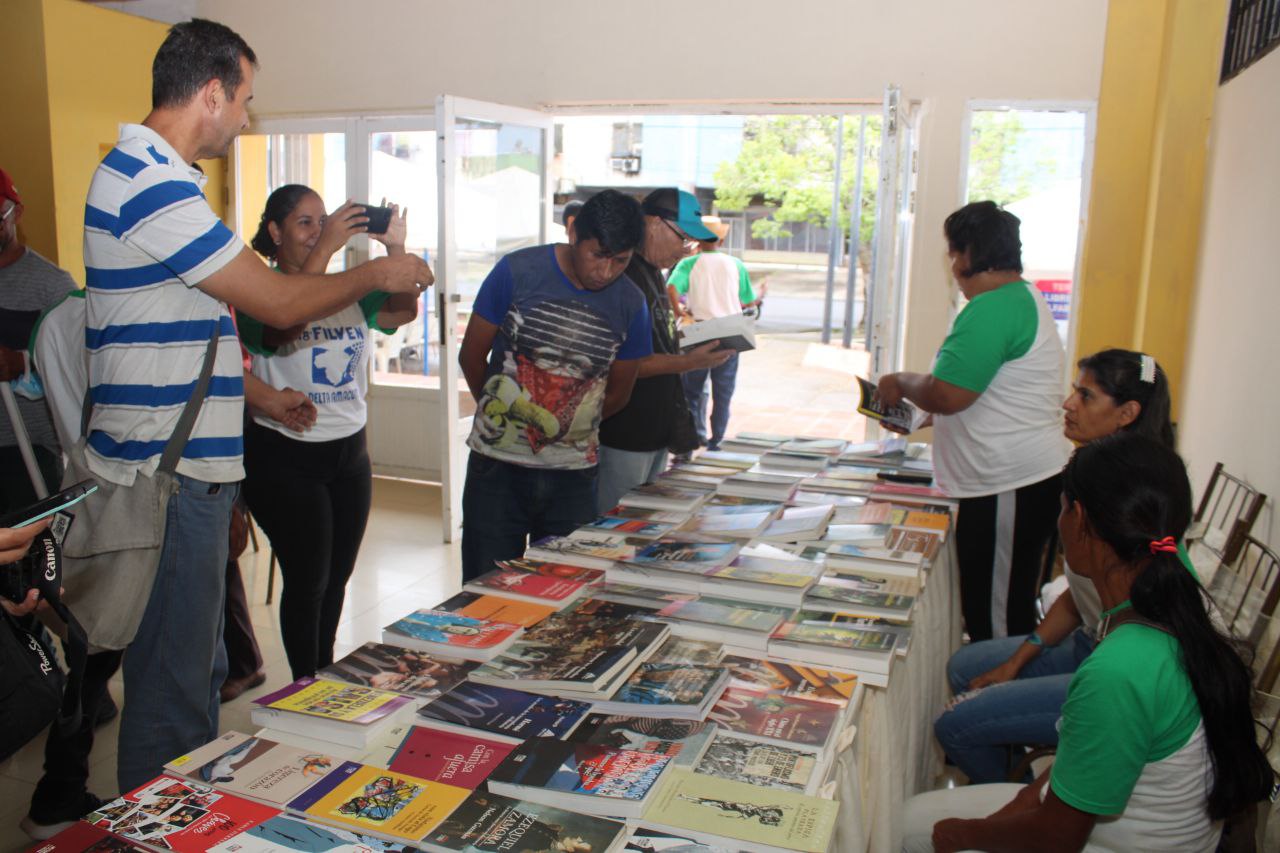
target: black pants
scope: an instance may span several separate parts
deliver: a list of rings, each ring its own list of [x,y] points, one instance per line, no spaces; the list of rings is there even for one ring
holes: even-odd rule
[[[1045,480],[1008,492],[982,497],[961,499],[955,531],[960,581],[961,607],[966,629],[972,641],[1030,633],[1036,626],[1035,599],[1044,559],[1044,550],[1055,527],[1060,508],[1061,474],[1055,474]]]
[[[245,429],[245,497],[250,510],[271,542],[281,567],[280,623],[283,642],[294,679],[313,675],[317,669],[332,663],[334,642],[349,579],[355,564],[370,512],[372,488],[371,467],[363,429],[346,438],[323,442],[306,442],[289,438],[251,422]]]
[[[56,720],[50,728],[45,747],[44,773],[33,793],[30,815],[39,823],[55,823],[69,818],[68,809],[80,804],[89,776],[89,760],[94,740],[94,723],[100,704],[108,694],[108,683],[120,666],[125,651],[118,650],[88,654],[82,685],[81,701],[82,715],[79,727],[73,731],[62,730]]]

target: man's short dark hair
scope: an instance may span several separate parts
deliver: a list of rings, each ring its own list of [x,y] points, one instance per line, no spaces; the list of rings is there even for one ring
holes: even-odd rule
[[[632,250],[640,245],[644,232],[644,216],[639,201],[616,190],[607,189],[596,194],[587,200],[573,222],[577,241],[596,239],[604,252],[613,255]]]
[[[992,201],[972,202],[950,214],[944,222],[944,232],[950,251],[957,254],[969,253],[969,266],[966,277],[993,270],[1009,270],[1019,272],[1023,270],[1021,258],[1020,221],[1016,216],[1001,208]]]
[[[210,80],[217,79],[231,98],[244,80],[240,64],[241,56],[256,68],[257,57],[243,38],[225,25],[205,19],[195,18],[173,26],[155,56],[152,70],[153,78],[152,109],[183,106]]]

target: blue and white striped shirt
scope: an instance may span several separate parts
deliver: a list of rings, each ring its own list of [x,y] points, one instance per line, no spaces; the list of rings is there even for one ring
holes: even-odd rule
[[[203,195],[204,175],[184,160],[161,135],[142,125],[125,125],[117,144],[96,169],[86,201],[84,253],[87,289],[87,323],[85,335],[94,408],[89,427],[87,462],[96,475],[129,486],[138,471],[152,473],[198,378],[210,337],[217,328],[218,346],[209,390],[176,471],[205,482],[234,482],[243,478],[243,371],[238,340],[227,306],[196,286],[223,267],[243,249],[243,244],[214,214]]]

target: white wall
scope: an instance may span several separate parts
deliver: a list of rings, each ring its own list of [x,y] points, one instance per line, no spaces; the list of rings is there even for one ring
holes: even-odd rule
[[[253,108],[265,115],[428,109],[441,92],[529,107],[568,102],[768,100],[783,99],[880,101],[886,83],[899,83],[908,97],[925,101],[906,366],[925,370],[946,328],[950,294],[940,223],[958,203],[962,119],[965,99],[1095,100],[1099,92],[1107,0],[965,0],[820,0],[783,5],[771,0],[741,0],[718,8],[666,0],[627,5],[613,0],[389,0],[372,4],[335,0],[198,0],[199,14],[228,24],[247,38],[261,61]]]
[[[1280,524],[1276,521],[1275,498],[1280,496],[1280,401],[1276,371],[1280,366],[1280,243],[1277,239],[1280,205],[1280,161],[1277,157],[1280,121],[1280,51],[1274,51],[1219,89],[1213,121],[1196,300],[1193,309],[1184,393],[1181,404],[1180,448],[1189,463],[1197,496],[1218,461],[1271,497],[1253,532],[1274,547],[1280,546]]]

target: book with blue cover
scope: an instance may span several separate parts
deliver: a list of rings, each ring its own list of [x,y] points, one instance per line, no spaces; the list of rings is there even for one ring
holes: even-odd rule
[[[487,788],[494,793],[603,817],[639,817],[644,805],[671,760],[669,756],[591,744],[539,739],[531,739],[515,749],[495,768],[486,781]]]
[[[543,696],[507,688],[465,682],[417,711],[421,716],[458,729],[476,729],[521,740],[532,737],[559,738],[569,733],[591,709],[589,703]]]

